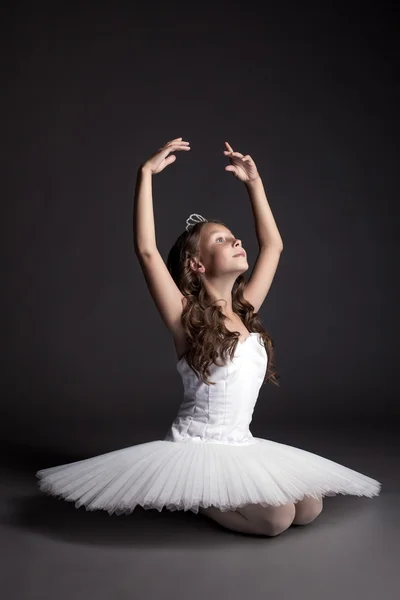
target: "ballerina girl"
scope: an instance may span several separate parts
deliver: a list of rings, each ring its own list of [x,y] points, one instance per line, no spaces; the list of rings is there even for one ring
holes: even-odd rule
[[[164,323],[172,335],[177,355],[177,369],[182,379],[184,394],[176,416],[163,439],[150,441],[72,463],[43,469],[36,473],[41,491],[75,502],[76,509],[83,505],[88,510],[106,509],[110,514],[130,514],[138,504],[145,509],[189,510],[214,520],[225,528],[247,534],[275,536],[292,526],[310,524],[322,511],[323,497],[344,494],[372,497],[379,494],[381,485],[378,481],[319,455],[267,439],[254,437],[249,428],[261,385],[265,383],[279,384],[274,357],[274,343],[263,326],[258,313],[271,286],[283,248],[283,243],[267,200],[261,176],[252,157],[236,151],[226,141],[224,153],[231,163],[224,168],[244,184],[251,202],[259,251],[251,276],[247,280],[244,275],[248,268],[247,255],[241,240],[219,219],[207,219],[197,213],[190,213],[184,230],[171,249],[166,264],[156,246],[151,179],[177,160],[174,152],[190,151],[189,142],[179,138],[169,141],[138,167],[133,219],[134,248],[151,295]]]

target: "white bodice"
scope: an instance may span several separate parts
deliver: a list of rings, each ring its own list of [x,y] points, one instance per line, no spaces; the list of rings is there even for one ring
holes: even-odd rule
[[[223,366],[211,364],[209,380],[215,382],[215,385],[207,385],[191,370],[184,356],[177,362],[177,369],[181,376],[184,389],[184,396],[176,417],[163,440],[181,442],[195,441],[228,444],[251,444],[255,442],[249,428],[260,388],[264,380],[268,362],[268,356],[261,337],[257,332],[253,332],[242,342],[238,342],[233,358]]]

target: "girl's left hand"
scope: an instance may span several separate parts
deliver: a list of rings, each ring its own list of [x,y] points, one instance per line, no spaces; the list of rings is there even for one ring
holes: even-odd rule
[[[227,148],[224,152],[225,155],[230,158],[232,164],[225,167],[225,171],[230,171],[241,181],[245,183],[249,183],[259,178],[260,178],[256,165],[250,155],[243,156],[243,154],[233,151],[232,147],[226,141],[225,144]]]

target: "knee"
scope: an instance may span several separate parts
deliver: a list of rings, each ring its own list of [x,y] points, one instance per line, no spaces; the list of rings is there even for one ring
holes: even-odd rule
[[[318,499],[318,500],[312,497],[307,497],[295,504],[295,516],[292,524],[299,525],[303,525],[307,524],[311,522],[321,513],[323,506],[323,502],[322,498]]]
[[[295,506],[292,502],[285,505],[268,509],[267,513],[261,517],[259,525],[262,533],[268,536],[274,536],[278,535],[290,527],[295,516]]]

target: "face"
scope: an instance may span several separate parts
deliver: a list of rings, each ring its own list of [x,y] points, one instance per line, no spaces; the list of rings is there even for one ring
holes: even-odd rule
[[[201,274],[205,272],[215,276],[220,273],[235,272],[237,275],[247,270],[248,266],[246,253],[242,246],[241,240],[235,237],[231,231],[224,226],[214,223],[209,223],[203,227],[201,232],[199,265],[197,265]],[[234,256],[236,255],[244,252],[244,256]]]

